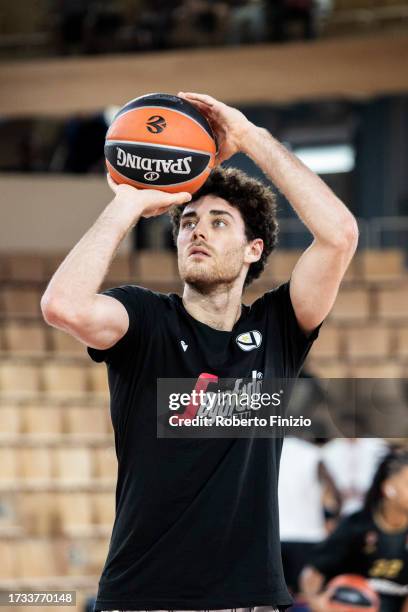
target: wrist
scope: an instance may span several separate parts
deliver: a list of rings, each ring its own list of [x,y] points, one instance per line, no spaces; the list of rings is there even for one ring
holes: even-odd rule
[[[241,142],[241,146],[240,151],[251,157],[257,144],[259,143],[261,139],[267,137],[271,138],[270,133],[265,128],[258,126],[252,122],[248,122],[248,124],[245,128],[243,132]]]
[[[143,206],[134,200],[124,198],[123,195],[117,194],[105,208],[102,215],[109,219],[112,224],[125,231],[136,224],[142,215],[143,211]]]

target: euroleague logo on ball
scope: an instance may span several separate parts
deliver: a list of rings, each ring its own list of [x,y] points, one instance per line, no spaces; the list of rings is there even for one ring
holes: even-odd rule
[[[146,124],[147,130],[152,133],[155,134],[161,133],[166,127],[166,121],[163,117],[158,115],[154,115],[149,118]]]

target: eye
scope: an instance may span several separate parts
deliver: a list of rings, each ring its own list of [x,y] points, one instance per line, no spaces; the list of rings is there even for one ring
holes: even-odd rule
[[[227,225],[226,221],[222,218],[216,218],[213,223],[216,227],[220,227],[227,226]]]
[[[190,228],[194,226],[195,225],[195,221],[189,220],[185,220],[187,221],[182,222],[182,228]]]

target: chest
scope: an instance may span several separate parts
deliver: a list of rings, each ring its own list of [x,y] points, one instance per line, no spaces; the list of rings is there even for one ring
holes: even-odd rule
[[[230,332],[217,331],[201,324],[193,324],[188,320],[175,317],[157,327],[152,344],[156,357],[154,361],[157,377],[195,377],[205,372],[225,378],[234,377],[253,377],[254,370],[263,377],[280,377],[282,373],[282,354],[279,330],[271,330],[266,318],[249,319],[239,324]]]
[[[385,534],[376,530],[366,532],[362,544],[362,553],[367,565],[367,575],[373,578],[379,578],[408,582],[408,533],[396,534]]]

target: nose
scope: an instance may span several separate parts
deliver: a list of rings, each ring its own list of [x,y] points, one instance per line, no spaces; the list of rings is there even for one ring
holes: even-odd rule
[[[205,227],[205,225],[202,220],[199,220],[196,224],[192,233],[192,237],[193,241],[194,241],[200,238],[206,241],[207,239],[207,233]]]

